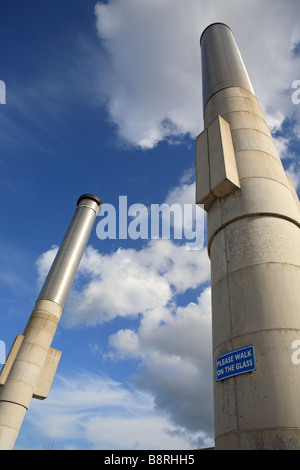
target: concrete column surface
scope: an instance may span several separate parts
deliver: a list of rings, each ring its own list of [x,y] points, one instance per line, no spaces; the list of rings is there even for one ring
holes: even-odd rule
[[[213,327],[213,349],[214,359],[227,352],[249,344],[254,345],[257,370],[252,373],[238,376],[216,383],[214,387],[216,449],[300,449],[300,367],[292,362],[293,342],[300,339],[300,221],[299,206],[289,180],[285,173],[256,97],[250,91],[236,87],[220,90],[208,102],[204,115],[206,128],[219,114],[229,123],[231,130],[241,188],[222,198],[216,199],[208,213],[208,243],[211,266]]]
[[[205,28],[200,40],[201,47],[204,120],[204,130],[197,138],[197,181],[196,202],[203,205],[207,213],[208,252],[211,262],[213,349],[214,365],[217,358],[242,347],[253,345],[256,369],[242,374],[215,378],[214,387],[215,449],[300,449],[300,365],[293,362],[294,345],[300,338],[300,223],[299,200],[291,181],[286,175],[271,134],[230,28],[222,23],[215,23]]]

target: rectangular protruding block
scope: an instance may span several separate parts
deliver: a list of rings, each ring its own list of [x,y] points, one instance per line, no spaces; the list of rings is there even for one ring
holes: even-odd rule
[[[50,348],[39,378],[37,385],[33,394],[33,398],[42,399],[40,400],[46,399],[48,395],[59,363],[62,352],[57,350],[53,348]]]
[[[216,116],[218,117],[209,125],[208,132],[209,160],[210,158],[210,178],[211,190],[216,197],[223,197],[231,192],[232,190],[240,188],[240,184],[238,174],[235,156],[230,127],[229,123],[220,116]]]
[[[235,189],[240,188],[240,185],[235,155],[229,123],[220,116],[219,116],[196,138],[196,204],[204,204],[204,208],[207,212],[216,198],[220,198],[225,196]]]
[[[208,145],[208,131],[206,128],[196,139],[196,204],[203,204],[206,211],[210,208],[211,204],[215,198],[211,192],[210,181],[209,154]]]

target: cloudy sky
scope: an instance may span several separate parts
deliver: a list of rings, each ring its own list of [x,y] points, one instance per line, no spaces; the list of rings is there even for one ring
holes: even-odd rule
[[[158,237],[120,238],[118,228],[121,196],[126,196],[129,224],[134,218],[134,208],[144,208],[150,221],[149,208],[155,204],[180,204],[182,211],[195,202],[195,137],[203,130],[199,38],[204,28],[212,22],[225,22],[233,31],[254,87],[263,108],[287,173],[291,176],[299,194],[300,184],[300,103],[300,81],[300,26],[297,0],[112,0],[98,2],[90,0],[2,0],[0,20],[0,79],[6,84],[6,104],[0,104],[1,225],[0,238],[0,338],[8,350],[17,334],[22,333],[46,275],[75,209],[78,197],[84,193],[94,193],[117,214],[116,237],[103,237],[104,211],[97,219],[53,343],[63,353],[49,397],[43,402],[33,400],[16,443],[17,449],[39,449],[50,447],[61,449],[192,449],[213,445],[213,427],[210,292],[210,268],[203,236],[191,250],[190,237],[179,239],[174,236],[177,220],[173,220],[169,239]],[[198,232],[204,234],[204,216],[200,208],[193,219]]]

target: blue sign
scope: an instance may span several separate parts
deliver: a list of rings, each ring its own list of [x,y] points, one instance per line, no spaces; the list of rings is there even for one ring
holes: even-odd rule
[[[254,354],[254,349],[253,345],[249,345],[230,352],[216,358],[216,382],[221,381],[231,377],[256,370],[256,366]]]

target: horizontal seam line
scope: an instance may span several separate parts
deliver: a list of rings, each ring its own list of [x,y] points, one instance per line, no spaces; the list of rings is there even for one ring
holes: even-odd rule
[[[299,229],[300,227],[300,223],[294,220],[287,216],[281,215],[283,214],[278,214],[271,212],[255,212],[257,213],[246,214],[236,217],[221,225],[212,235],[208,241],[208,245],[207,247],[209,258],[210,256],[210,249],[212,242],[218,233],[225,228],[231,224],[235,222],[246,218],[261,217],[270,217],[279,218],[290,222],[297,226]]]

